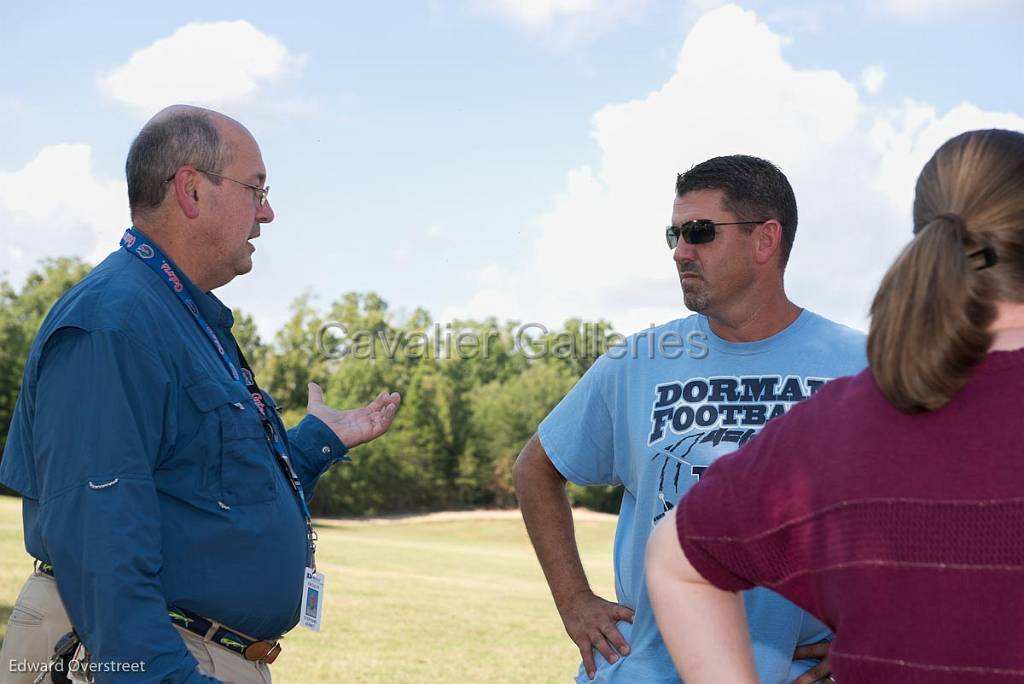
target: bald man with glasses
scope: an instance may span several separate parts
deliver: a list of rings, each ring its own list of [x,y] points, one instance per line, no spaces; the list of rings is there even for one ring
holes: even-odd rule
[[[796,234],[797,211],[794,193],[784,174],[771,163],[748,155],[711,158],[677,177],[671,224],[665,231],[686,306],[695,314],[642,332],[604,354],[545,419],[523,449],[514,468],[516,490],[524,520],[566,630],[582,655],[577,681],[622,684],[677,684],[680,680],[656,625],[644,581],[644,549],[651,531],[714,460],[744,444],[770,420],[812,394],[831,378],[860,371],[866,364],[863,335],[796,306],[785,294],[784,273]],[[778,595],[759,588],[744,597],[761,682],[810,684],[827,675],[828,628]],[[606,600],[592,592],[581,563],[565,488],[567,480],[582,485],[624,485],[615,545],[616,602]],[[736,492],[741,496],[763,496],[764,492]]]
[[[75,636],[62,642],[71,657],[88,660],[97,682],[270,682],[269,666],[281,652],[280,637],[298,623],[319,628],[325,577],[316,570],[315,540],[308,502],[319,477],[334,463],[349,460],[348,450],[386,433],[399,406],[400,395],[384,392],[363,408],[342,412],[325,405],[320,387],[309,384],[308,414],[294,429],[286,430],[271,396],[261,389],[231,333],[232,313],[211,292],[253,269],[253,241],[274,218],[260,146],[241,124],[219,113],[176,105],[159,113],[143,127],[130,148],[126,166],[132,226],[122,235],[121,246],[57,302],[42,325],[32,346],[0,469],[0,482],[22,494],[25,546],[37,563],[13,609],[0,658],[2,682],[33,682],[42,667],[53,667],[54,644],[74,626]]]

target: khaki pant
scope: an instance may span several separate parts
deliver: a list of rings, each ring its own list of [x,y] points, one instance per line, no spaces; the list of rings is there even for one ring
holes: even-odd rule
[[[269,668],[266,664],[249,661],[240,655],[208,641],[197,635],[175,626],[175,628],[182,637],[187,648],[199,663],[199,671],[203,674],[213,677],[226,684],[271,684],[271,677]]]
[[[58,639],[72,629],[52,577],[35,571],[28,579],[21,590],[9,619],[3,645],[0,651],[0,684],[31,684],[44,664],[49,662]]]
[[[53,648],[59,638],[72,629],[52,577],[35,571],[28,579],[19,595],[10,617],[0,656],[0,684],[31,684],[39,672],[39,664],[33,668],[32,664],[48,662],[53,653]],[[175,626],[188,649],[198,662],[200,673],[217,679],[225,684],[272,684],[268,666],[247,661],[240,655],[209,642],[205,642],[203,638]]]

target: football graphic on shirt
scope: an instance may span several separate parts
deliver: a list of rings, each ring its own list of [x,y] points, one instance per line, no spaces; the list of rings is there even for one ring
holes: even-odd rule
[[[826,378],[772,375],[756,376],[720,376],[672,381],[658,384],[654,389],[647,446],[657,445],[650,457],[652,465],[660,461],[660,473],[657,483],[657,502],[651,526],[656,525],[717,458],[739,448],[755,435],[770,420],[785,413],[796,403],[812,395],[827,382]]]

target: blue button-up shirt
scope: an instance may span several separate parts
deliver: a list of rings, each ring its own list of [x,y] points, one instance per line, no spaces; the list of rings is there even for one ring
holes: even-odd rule
[[[73,623],[96,662],[146,662],[146,681],[207,682],[168,619],[167,606],[180,606],[259,639],[275,639],[297,623],[305,568],[309,558],[304,519],[295,494],[269,447],[255,404],[241,382],[233,380],[208,338],[166,284],[135,256],[122,249],[109,256],[55,305],[40,329],[30,352],[0,471],[0,482],[22,494],[25,544],[30,555],[53,564],[59,592]],[[309,415],[286,434],[272,399],[264,392],[268,413],[283,435],[307,497],[321,474],[336,460],[347,460],[345,446],[323,422]],[[236,366],[239,360],[231,334],[232,314],[213,294],[203,293],[176,269]],[[99,681],[137,680],[139,674],[101,675]]]

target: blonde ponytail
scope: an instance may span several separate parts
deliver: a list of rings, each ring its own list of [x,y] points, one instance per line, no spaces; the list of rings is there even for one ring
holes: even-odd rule
[[[873,301],[867,351],[870,366],[880,390],[896,408],[909,413],[940,408],[954,397],[968,379],[970,371],[987,355],[993,339],[989,329],[997,314],[996,301],[1024,302],[1024,133],[1002,130],[966,132],[946,142],[925,166],[917,182],[914,208],[915,236],[886,273]]]
[[[868,341],[868,358],[877,383],[891,403],[904,412],[932,410],[944,405],[963,385],[970,369],[985,356],[992,340],[986,329],[996,315],[994,305],[986,297],[964,245],[963,231],[955,219],[948,215],[931,221],[903,251],[884,277],[871,307],[872,319]]]

